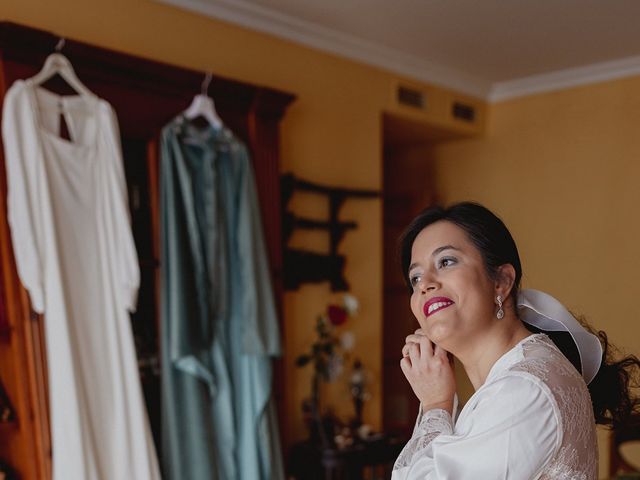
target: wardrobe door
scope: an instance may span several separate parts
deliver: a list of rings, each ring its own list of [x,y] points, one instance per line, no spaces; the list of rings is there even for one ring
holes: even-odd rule
[[[0,379],[14,411],[14,418],[7,422],[0,422],[0,462],[4,462],[14,469],[19,478],[39,480],[51,478],[51,450],[47,385],[47,369],[44,326],[45,318],[32,311],[27,293],[21,285],[17,273],[7,216],[7,182],[3,147],[0,142],[0,289],[3,300],[0,304],[2,323],[0,327]],[[37,66],[26,65],[8,53],[5,45],[6,37],[0,34],[0,105],[9,86],[17,79],[31,76],[37,72]]]
[[[132,331],[138,359],[138,368],[151,428],[157,450],[160,454],[160,401],[161,395],[160,384],[158,299],[159,261],[158,236],[155,231],[156,207],[155,203],[156,177],[155,172],[149,172],[150,167],[157,170],[155,158],[149,158],[149,144],[156,141],[126,137],[123,131],[122,142],[123,155],[133,233],[141,274],[137,309],[131,316]]]

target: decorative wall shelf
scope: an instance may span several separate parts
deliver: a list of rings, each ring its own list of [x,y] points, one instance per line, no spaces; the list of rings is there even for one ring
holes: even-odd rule
[[[345,291],[350,289],[343,272],[346,261],[345,256],[338,253],[338,248],[346,233],[357,228],[357,223],[350,221],[339,221],[339,212],[345,201],[351,198],[369,199],[378,197],[380,193],[372,190],[352,189],[326,186],[300,179],[291,174],[284,174],[281,179],[283,240],[285,245],[283,262],[284,266],[284,287],[288,290],[296,290],[302,283],[317,283],[325,281],[330,281],[332,291]],[[326,197],[329,204],[329,218],[325,220],[311,219],[299,216],[288,209],[288,204],[296,190],[309,192]],[[297,229],[326,231],[329,236],[329,253],[321,253],[287,247],[291,234]]]

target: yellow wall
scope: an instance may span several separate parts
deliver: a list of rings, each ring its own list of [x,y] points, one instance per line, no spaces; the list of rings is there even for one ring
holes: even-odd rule
[[[487,137],[442,145],[434,150],[440,197],[447,201],[473,199],[481,202],[498,213],[509,227],[518,245],[523,263],[525,287],[543,289],[560,299],[574,312],[584,314],[594,327],[605,330],[616,345],[630,353],[640,353],[640,211],[640,76],[611,82],[513,100],[491,106]],[[601,455],[601,473],[606,465],[606,456]],[[606,446],[605,436],[601,436],[601,443]]]

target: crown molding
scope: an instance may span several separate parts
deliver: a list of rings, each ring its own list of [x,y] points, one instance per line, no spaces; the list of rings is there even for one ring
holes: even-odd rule
[[[491,83],[456,70],[429,62],[421,58],[356,37],[308,22],[244,0],[155,0],[158,2],[187,10],[291,41],[305,46],[386,70],[415,79],[480,98],[485,100],[491,89]]]
[[[640,56],[599,63],[501,82],[494,83],[461,71],[426,61],[422,58],[303,20],[279,12],[244,0],[154,0],[162,3],[288,40],[305,46],[386,70],[404,76],[442,87],[495,103],[511,99],[627,77],[640,74]]]
[[[535,75],[504,82],[498,82],[493,85],[488,96],[490,102],[495,103],[519,97],[548,92],[597,83],[633,76],[640,75],[640,55],[617,60],[593,64],[585,66],[561,70],[545,74]]]

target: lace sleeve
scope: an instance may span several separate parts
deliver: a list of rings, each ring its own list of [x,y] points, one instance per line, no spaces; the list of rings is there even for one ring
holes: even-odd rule
[[[446,411],[442,409],[434,409],[424,413],[421,409],[411,438],[405,446],[399,456],[394,465],[394,471],[408,466],[413,463],[414,456],[429,446],[434,439],[442,434],[453,434],[453,421],[451,415]]]

